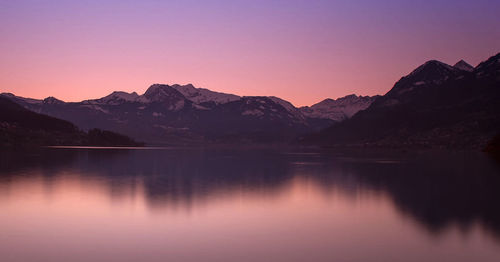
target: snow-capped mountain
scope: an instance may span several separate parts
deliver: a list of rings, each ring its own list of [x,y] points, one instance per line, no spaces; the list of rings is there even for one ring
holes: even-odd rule
[[[356,113],[367,108],[379,96],[359,96],[353,94],[337,99],[326,99],[320,102],[309,107],[308,106],[300,108],[301,112],[307,117],[312,118],[317,118],[330,119],[339,122],[352,117]]]

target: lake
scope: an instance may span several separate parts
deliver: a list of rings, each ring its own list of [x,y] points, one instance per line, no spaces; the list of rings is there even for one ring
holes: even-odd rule
[[[47,148],[28,152],[0,152],[0,261],[237,261],[500,261],[500,163],[479,152],[329,151],[285,149],[226,149],[222,148],[184,149]]]

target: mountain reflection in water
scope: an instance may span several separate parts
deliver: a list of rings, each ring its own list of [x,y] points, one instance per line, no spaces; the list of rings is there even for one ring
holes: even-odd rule
[[[0,153],[0,228],[4,235],[0,237],[0,253],[14,261],[36,261],[41,256],[47,259],[80,261],[74,257],[82,254],[81,261],[90,260],[125,261],[147,257],[142,261],[192,260],[216,261],[222,259],[245,261],[328,261],[334,259],[346,261],[381,261],[392,259],[411,261],[453,259],[496,261],[500,256],[500,213],[496,201],[500,199],[500,164],[480,153],[420,152],[343,152],[276,150],[183,149],[144,150],[96,149],[44,149],[39,151]],[[82,238],[73,246],[69,242],[66,252],[39,243],[52,233],[62,238]],[[108,243],[110,248],[130,248],[117,253],[89,246],[101,237],[115,244]],[[446,243],[437,246],[436,250],[428,248],[441,239]],[[32,247],[32,257],[20,250]],[[463,240],[468,243],[470,250],[464,247]],[[236,245],[228,250],[223,246]],[[124,236],[132,238],[124,243]],[[358,251],[364,250],[366,257]]]

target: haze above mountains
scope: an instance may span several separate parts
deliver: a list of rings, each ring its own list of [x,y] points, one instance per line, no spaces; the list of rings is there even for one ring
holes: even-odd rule
[[[142,95],[117,91],[103,98],[67,103],[52,97],[41,100],[20,97],[7,93],[1,94],[29,110],[72,122],[83,130],[98,128],[118,132],[149,144],[159,144],[178,145],[208,143],[298,143],[324,146],[347,145],[447,147],[474,148],[483,146],[500,131],[499,111],[500,77],[500,53],[474,68],[462,60],[452,66],[435,60],[427,62],[399,80],[389,92],[382,96],[362,96],[350,95],[336,99],[326,99],[312,106],[296,108],[289,102],[277,97],[255,96],[240,96],[217,92],[188,85],[170,85],[154,84]]]

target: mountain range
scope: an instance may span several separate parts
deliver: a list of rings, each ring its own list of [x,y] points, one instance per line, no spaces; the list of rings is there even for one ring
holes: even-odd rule
[[[336,100],[327,99],[310,107],[297,108],[289,102],[277,97],[267,96],[240,96],[211,91],[207,89],[197,88],[190,84],[184,85],[174,85],[152,84],[143,95],[118,91],[102,98],[68,103],[51,97],[41,100],[20,97],[7,93],[1,94],[31,111],[73,122],[83,130],[98,128],[122,133],[136,139],[155,145],[170,145],[212,143],[284,143],[292,140],[297,136],[317,131],[349,118],[358,111],[367,107],[376,97],[350,95]]]
[[[333,146],[427,147],[466,148],[479,148],[485,146],[500,131],[500,53],[474,67],[462,60],[452,66],[436,60],[428,61],[400,79],[384,96],[362,96],[350,95],[336,99],[326,99],[314,105],[298,108],[286,100],[271,96],[242,96],[217,92],[190,85],[175,85],[152,84],[143,95],[118,91],[101,98],[74,102],[65,102],[50,96],[42,100],[21,97],[8,93],[2,93],[1,97],[7,98],[28,110],[71,122],[84,131],[96,128],[114,131],[153,145],[182,145],[211,143],[238,144],[253,143],[280,144],[294,142],[302,145]]]

